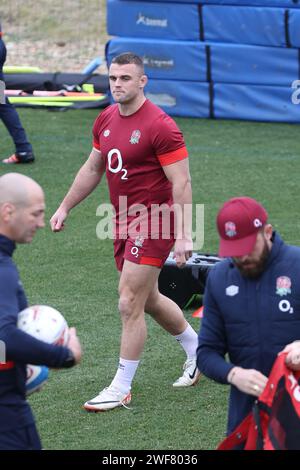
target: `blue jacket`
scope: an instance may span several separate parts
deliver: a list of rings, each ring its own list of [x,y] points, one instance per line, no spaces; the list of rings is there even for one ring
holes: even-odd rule
[[[38,340],[18,329],[16,325],[19,312],[28,306],[27,301],[19,276],[17,269],[12,259],[12,255],[15,248],[15,243],[0,234],[0,339],[6,346],[6,362],[9,367],[0,366],[0,433],[6,430],[15,429],[31,424],[34,420],[25,396],[26,372],[26,364],[42,364],[51,367],[59,367],[63,365],[69,354],[68,348],[47,344]]]
[[[285,244],[277,233],[273,233],[273,243],[265,271],[258,279],[254,280],[243,278],[230,258],[224,260],[216,264],[209,274],[204,295],[204,315],[199,334],[199,344],[197,352],[197,360],[198,368],[207,376],[220,383],[227,384],[227,375],[234,366],[238,366],[248,369],[255,369],[268,376],[277,355],[287,344],[300,339],[300,248]],[[231,385],[228,415],[228,433],[231,433],[251,410],[255,397],[242,393],[235,387]],[[224,360],[227,353],[229,358]]]

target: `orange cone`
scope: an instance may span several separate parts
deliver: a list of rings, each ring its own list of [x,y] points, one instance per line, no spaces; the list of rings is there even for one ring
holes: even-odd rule
[[[203,318],[203,314],[204,306],[199,307],[201,308],[196,309],[194,313],[193,312],[192,317],[197,318]]]

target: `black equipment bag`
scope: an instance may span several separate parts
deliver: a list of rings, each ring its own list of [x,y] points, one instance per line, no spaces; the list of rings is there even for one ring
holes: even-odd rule
[[[200,253],[194,253],[183,268],[178,268],[172,252],[171,252],[164,265],[160,274],[158,282],[159,284],[159,291],[164,295],[170,298],[179,305],[180,309],[186,307],[192,302],[196,295],[203,295],[207,276],[209,271],[215,264],[222,260],[217,255],[213,255]]]

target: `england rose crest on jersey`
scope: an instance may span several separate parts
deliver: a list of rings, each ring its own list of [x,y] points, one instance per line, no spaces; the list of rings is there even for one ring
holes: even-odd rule
[[[133,144],[138,144],[141,136],[141,134],[140,130],[134,130],[132,133],[130,140],[130,143]]]
[[[291,280],[289,277],[285,276],[281,276],[277,278],[276,283],[276,294],[281,295],[279,296],[284,296],[291,293]]]

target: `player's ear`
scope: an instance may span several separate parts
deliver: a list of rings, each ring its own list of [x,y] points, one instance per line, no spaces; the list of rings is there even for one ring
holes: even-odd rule
[[[0,208],[0,214],[1,220],[2,220],[7,223],[9,221],[15,210],[15,206],[9,202],[6,202],[2,204]]]
[[[271,224],[266,224],[264,227],[264,233],[268,240],[271,240],[273,232],[273,228]]]
[[[145,74],[141,76],[140,79],[140,88],[143,89],[146,85],[148,81],[148,78]]]

